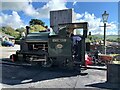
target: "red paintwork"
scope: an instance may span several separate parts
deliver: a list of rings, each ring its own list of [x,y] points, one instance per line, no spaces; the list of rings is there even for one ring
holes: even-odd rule
[[[92,65],[93,64],[93,60],[92,62],[93,58],[88,56],[89,55],[85,55],[85,61],[86,67],[88,65]]]

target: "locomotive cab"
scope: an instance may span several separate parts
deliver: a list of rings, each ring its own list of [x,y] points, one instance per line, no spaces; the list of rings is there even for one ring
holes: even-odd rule
[[[71,68],[78,66],[76,65],[81,66],[85,66],[85,44],[86,46],[85,41],[86,36],[87,38],[87,33],[88,27],[87,29],[88,23],[86,22],[82,23],[73,23],[59,24],[59,29],[58,36],[50,37],[48,43],[48,50],[49,58],[51,58],[53,60],[54,64],[59,65],[61,67],[67,66],[69,67],[73,67]],[[74,35],[73,33],[75,29],[80,29],[82,28],[83,29],[83,33],[82,37],[81,35]]]

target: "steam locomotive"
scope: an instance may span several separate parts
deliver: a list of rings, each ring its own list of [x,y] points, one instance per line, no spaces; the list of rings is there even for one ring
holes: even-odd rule
[[[78,67],[85,66],[85,53],[86,49],[85,45],[85,39],[87,36],[88,27],[88,23],[86,22],[82,22],[84,23],[70,23],[60,24],[59,27],[58,33],[57,33],[54,35],[50,35],[50,32],[43,31],[34,33],[29,33],[29,26],[26,27],[27,32],[25,37],[23,37],[20,41],[20,50],[16,51],[16,54],[13,55],[15,61],[25,61],[29,63],[38,63],[43,67],[50,67],[52,66],[65,67],[73,69],[73,68]],[[77,29],[83,29],[83,35],[74,35],[73,32]]]

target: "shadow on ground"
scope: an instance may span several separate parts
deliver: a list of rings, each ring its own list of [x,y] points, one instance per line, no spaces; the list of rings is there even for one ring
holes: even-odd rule
[[[56,67],[48,68],[41,68],[41,67],[37,65],[38,66],[20,66],[4,65],[3,63],[2,68],[2,82],[3,84],[12,85],[23,84],[27,83],[36,82],[40,81],[47,80],[55,79],[65,77],[69,77],[79,75],[81,74],[79,72],[75,71],[72,70],[72,71],[65,69],[61,69]],[[81,75],[85,75],[88,73],[83,73]]]
[[[106,89],[119,90],[120,90],[120,84],[114,84],[107,82],[103,82],[105,83],[97,83],[86,85],[85,86],[93,87],[97,88]]]

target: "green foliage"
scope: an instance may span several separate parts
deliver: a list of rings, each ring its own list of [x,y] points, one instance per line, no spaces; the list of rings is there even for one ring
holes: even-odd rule
[[[16,40],[19,40],[21,36],[22,31],[23,32],[26,32],[26,28],[21,27],[23,28],[17,28],[16,30],[9,26],[4,26],[6,27],[0,27],[0,32],[2,32],[11,36],[15,37]],[[44,26],[45,24],[43,21],[36,19],[31,19],[30,23],[29,21],[30,27],[30,32],[38,32],[46,29],[45,28]]]
[[[30,20],[29,25],[40,25],[44,26],[46,24],[41,20],[35,19],[31,19],[31,22]]]
[[[11,27],[7,26],[5,27],[1,27],[1,31],[4,33],[9,35],[15,37],[15,39],[18,39],[19,35],[19,32],[17,32]]]
[[[117,38],[117,41],[120,42],[120,38]]]
[[[15,38],[18,40],[20,39],[22,32],[26,32],[26,29],[22,27],[21,28],[17,28],[16,31],[17,32],[19,33],[19,37]]]
[[[45,28],[43,26],[39,25],[33,25],[35,26],[30,26],[30,32],[37,32],[45,30]]]
[[[103,40],[104,36],[102,35],[89,35],[87,39],[88,42],[92,42],[99,41]],[[120,38],[116,35],[107,35],[106,37],[106,41],[115,42],[120,42]]]
[[[118,35],[108,35],[106,38],[107,41],[114,42],[119,42],[120,41],[120,37],[119,39]]]
[[[92,42],[98,42],[102,40],[102,38],[95,35],[90,35],[87,37],[87,41]]]
[[[114,42],[120,42],[120,38],[116,38],[118,39],[107,39],[107,41]]]
[[[76,33],[77,35],[81,35],[80,32],[80,30],[78,29],[76,29]]]
[[[20,33],[25,32],[26,32],[26,29],[22,27],[21,28],[17,28],[16,31]]]

